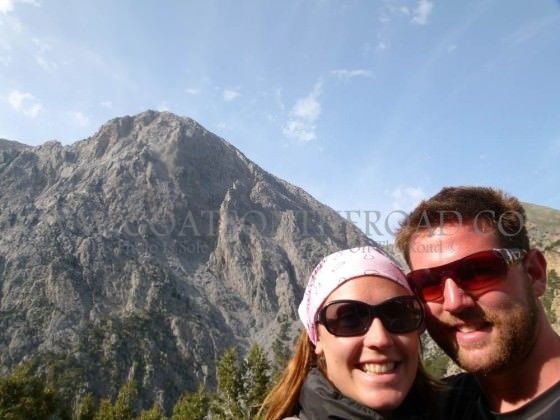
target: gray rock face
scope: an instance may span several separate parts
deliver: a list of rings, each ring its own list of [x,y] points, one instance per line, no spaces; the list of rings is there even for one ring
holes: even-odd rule
[[[98,394],[112,394],[126,378],[137,378],[142,385],[145,400],[159,399],[168,407],[184,390],[193,390],[198,382],[214,383],[213,363],[231,343],[247,347],[253,339],[269,345],[277,330],[280,315],[293,319],[309,272],[322,256],[335,250],[369,243],[364,234],[299,188],[268,174],[228,143],[209,132],[194,121],[167,113],[148,111],[133,117],[118,118],[108,122],[92,137],[67,147],[53,141],[34,148],[8,141],[0,141],[0,374],[25,360],[73,388],[83,382]]]

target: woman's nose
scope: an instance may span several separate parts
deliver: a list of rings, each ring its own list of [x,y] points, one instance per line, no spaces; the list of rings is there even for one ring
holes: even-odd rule
[[[376,317],[373,320],[368,331],[366,333],[364,339],[364,345],[370,347],[375,347],[379,348],[391,346],[393,343],[393,339],[391,333],[387,331],[380,319]]]

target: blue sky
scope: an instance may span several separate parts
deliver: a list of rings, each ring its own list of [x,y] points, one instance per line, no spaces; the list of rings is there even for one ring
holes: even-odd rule
[[[560,209],[560,1],[311,0],[89,1],[0,0],[0,137],[35,145],[55,138],[65,145],[93,135],[102,123],[117,116],[132,115],[148,109],[166,110],[192,118],[233,144],[268,171],[299,186],[338,211],[362,211],[351,215],[363,228],[365,210],[381,213],[380,234],[391,240],[381,222],[394,220],[391,210],[409,210],[419,199],[432,195],[445,185],[488,185],[501,188],[526,201]]]

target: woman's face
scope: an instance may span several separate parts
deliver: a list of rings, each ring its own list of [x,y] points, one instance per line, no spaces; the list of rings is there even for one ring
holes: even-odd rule
[[[338,337],[329,333],[323,325],[318,324],[318,339],[315,350],[316,354],[324,357],[326,364],[326,376],[341,393],[365,406],[382,411],[391,411],[401,404],[412,385],[416,374],[418,362],[419,331],[402,334],[389,333],[378,318],[375,318],[365,335],[354,337]],[[412,294],[403,287],[388,279],[372,276],[364,276],[345,282],[328,296],[323,306],[335,300],[347,299],[361,301],[370,304],[378,304],[390,298]]]

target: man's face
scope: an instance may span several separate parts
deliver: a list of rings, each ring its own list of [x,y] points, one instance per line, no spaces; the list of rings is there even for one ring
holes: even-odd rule
[[[512,266],[502,280],[497,282],[493,288],[482,293],[470,294],[464,290],[450,277],[443,280],[443,298],[435,302],[427,302],[427,327],[431,336],[446,353],[464,369],[472,373],[487,373],[498,372],[512,366],[527,355],[535,341],[535,334],[538,316],[536,299],[532,291],[530,281],[521,262]],[[452,262],[474,253],[500,247],[493,231],[488,228],[484,233],[474,227],[469,223],[445,225],[439,232],[424,231],[415,235],[410,245],[411,270],[434,267]]]

